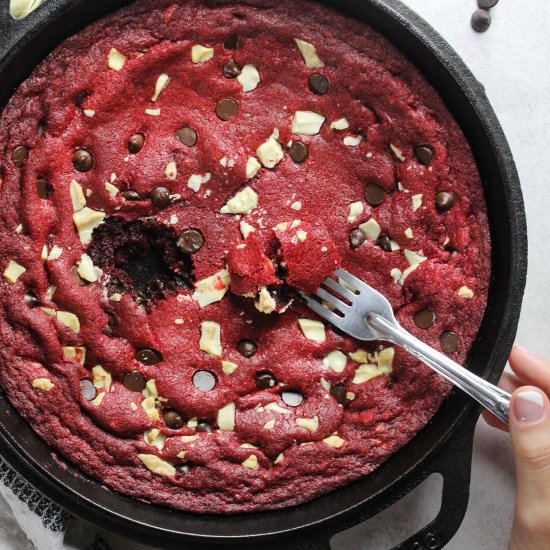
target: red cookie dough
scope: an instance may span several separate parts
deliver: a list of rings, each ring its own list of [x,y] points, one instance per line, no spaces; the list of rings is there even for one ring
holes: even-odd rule
[[[0,380],[6,395],[37,433],[63,457],[112,489],[149,502],[198,513],[234,513],[276,509],[305,502],[372,472],[427,424],[450,391],[450,385],[406,353],[383,343],[361,344],[322,324],[296,300],[284,312],[260,313],[272,307],[269,292],[254,300],[236,295],[278,279],[312,291],[337,263],[387,295],[401,324],[419,338],[464,362],[484,315],[490,272],[490,242],[482,184],[467,141],[437,94],[419,72],[390,43],[367,26],[311,1],[250,0],[243,4],[192,0],[140,0],[95,23],[59,46],[16,91],[0,116]],[[301,224],[287,233],[273,228],[296,220]],[[249,257],[239,245],[256,250]]]

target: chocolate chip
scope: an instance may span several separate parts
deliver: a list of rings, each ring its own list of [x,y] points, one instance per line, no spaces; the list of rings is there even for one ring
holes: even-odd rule
[[[435,197],[435,201],[436,207],[439,212],[445,212],[451,209],[454,205],[456,201],[454,196],[450,193],[443,191],[437,193]]]
[[[288,150],[290,156],[295,163],[299,164],[306,160],[308,156],[308,150],[307,146],[303,143],[298,141],[294,141]]]
[[[80,172],[86,172],[90,170],[93,165],[93,161],[92,156],[88,150],[82,149],[78,149],[73,152],[72,158],[72,162],[75,169]]]
[[[366,186],[365,193],[365,197],[367,202],[372,206],[376,207],[383,203],[386,195],[386,190],[381,186],[377,184],[371,183]]]
[[[296,391],[284,391],[281,395],[282,399],[284,403],[291,407],[296,407],[300,405],[303,400],[303,395]]]
[[[238,37],[236,34],[232,34],[234,35],[230,35],[225,41],[224,44],[224,48],[228,50],[235,50],[237,49],[238,41]]]
[[[427,329],[431,327],[435,321],[435,314],[431,311],[427,309],[423,309],[414,315],[414,321],[417,327],[423,329]]]
[[[164,208],[168,206],[171,202],[170,195],[170,190],[165,187],[161,186],[157,186],[151,190],[148,196],[155,207],[160,208]]]
[[[251,358],[256,354],[258,350],[258,346],[254,341],[247,339],[243,339],[238,342],[237,347],[237,351],[243,356],[247,358]]]
[[[135,392],[142,392],[146,387],[146,383],[147,381],[144,375],[139,371],[135,370],[125,374],[122,379],[123,385],[129,390]]]
[[[36,186],[38,196],[43,199],[46,199],[50,197],[53,190],[52,186],[48,182],[45,178],[37,179]]]
[[[451,354],[455,353],[458,349],[460,343],[459,338],[457,334],[451,331],[446,331],[441,334],[440,339],[440,343],[442,351],[447,354]]]
[[[241,74],[242,70],[238,64],[233,58],[222,68],[222,73],[225,78],[232,79],[237,78]]]
[[[216,109],[216,113],[219,118],[224,121],[228,120],[236,115],[238,110],[238,106],[237,102],[232,99],[223,99],[217,104]]]
[[[138,201],[145,200],[141,196],[140,194],[133,190],[126,190],[121,193],[121,195],[125,200],[130,201]]]
[[[434,153],[433,149],[427,145],[419,145],[414,148],[415,155],[417,159],[421,164],[425,165],[429,165],[433,159]]]
[[[24,162],[28,156],[28,148],[24,146],[17,146],[13,151],[12,156],[12,160],[17,168],[21,168]]]
[[[184,127],[179,129],[176,134],[177,138],[187,146],[192,147],[196,145],[197,139],[197,133],[193,128],[189,127]]]
[[[192,468],[192,464],[189,462],[185,462],[175,466],[176,471],[179,473],[184,475],[189,473],[190,472]]]
[[[180,414],[173,410],[167,410],[163,412],[163,418],[166,425],[169,429],[176,430],[181,429],[185,424],[184,420]]]
[[[497,5],[499,0],[477,0],[478,6],[479,8],[484,9],[489,9]]]
[[[86,379],[82,379],[80,382],[81,394],[84,401],[92,401],[96,397],[97,391],[91,380]]]
[[[31,289],[25,294],[24,299],[24,303],[30,308],[34,308],[38,306],[39,305],[39,301],[35,291]]]
[[[352,230],[349,234],[349,243],[351,248],[354,249],[358,248],[360,246],[364,243],[366,239],[365,235],[361,230],[356,228]]]
[[[209,371],[201,370],[194,373],[192,381],[194,386],[199,390],[204,392],[208,392],[212,390],[215,386],[217,381],[215,375]]]
[[[143,148],[145,140],[145,136],[141,133],[134,133],[130,138],[128,142],[128,151],[132,154],[137,154]]]
[[[181,233],[178,239],[177,244],[178,248],[183,252],[189,254],[195,254],[203,247],[204,243],[204,238],[202,234],[199,230],[195,229],[187,229]]]
[[[255,384],[258,389],[268,389],[273,387],[276,385],[276,381],[275,377],[271,372],[267,371],[262,371],[255,374]]]
[[[344,402],[346,395],[346,389],[344,385],[340,384],[333,386],[330,390],[330,394],[337,402],[337,403],[341,404]]]
[[[380,236],[377,241],[378,246],[383,250],[387,252],[392,252],[391,241],[389,237],[385,236]]]
[[[319,95],[323,95],[327,93],[330,87],[328,79],[324,76],[318,73],[313,73],[309,78],[308,82],[309,88],[314,94]]]
[[[203,421],[199,421],[196,427],[196,431],[200,433],[212,433],[214,430],[212,426],[209,422],[202,420]]]
[[[472,14],[471,23],[472,28],[477,32],[484,32],[490,27],[492,19],[490,13],[483,9],[478,9]]]
[[[148,348],[144,348],[137,351],[135,356],[136,360],[146,365],[153,365],[158,363],[163,360],[162,354],[158,351],[153,349]]]

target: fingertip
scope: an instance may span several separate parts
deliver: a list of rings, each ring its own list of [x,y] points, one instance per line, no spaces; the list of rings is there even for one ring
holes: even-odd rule
[[[525,426],[538,424],[548,418],[550,406],[548,398],[544,392],[535,386],[523,386],[515,391],[512,395],[510,406],[511,420],[515,421],[517,424]]]

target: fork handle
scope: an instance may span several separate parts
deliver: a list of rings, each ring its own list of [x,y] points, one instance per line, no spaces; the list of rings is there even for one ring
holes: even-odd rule
[[[406,350],[473,398],[507,425],[509,421],[509,407],[511,395],[503,390],[476,375],[418,339],[404,329],[397,323],[393,323],[377,314],[373,313],[367,317],[367,322],[371,329],[383,340],[387,340]]]

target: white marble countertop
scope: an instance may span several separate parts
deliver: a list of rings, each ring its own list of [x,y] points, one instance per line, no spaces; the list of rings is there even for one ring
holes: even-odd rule
[[[549,319],[550,301],[550,280],[545,271],[550,268],[547,240],[550,235],[550,183],[546,164],[548,156],[546,148],[550,142],[550,79],[547,74],[550,63],[550,44],[547,33],[550,26],[550,2],[502,0],[492,11],[493,24],[485,34],[476,34],[469,26],[470,15],[476,7],[476,0],[403,0],[423,17],[452,45],[483,84],[508,138],[518,167],[525,198],[529,231],[530,261],[527,287],[517,341],[522,345],[550,357]],[[480,420],[475,439],[470,502],[466,517],[459,531],[447,548],[454,550],[469,548],[496,550],[506,547],[511,521],[514,494],[513,462],[507,436],[488,427]],[[441,488],[441,479],[433,475],[411,494],[378,516],[336,537],[333,542],[333,550],[364,550],[389,548],[413,533],[437,514]],[[26,550],[34,548],[19,528],[8,503],[0,496],[0,550]],[[120,549],[137,548],[133,543],[110,539],[113,546]],[[31,538],[38,548],[51,549],[35,532]],[[75,548],[68,543],[64,548]]]

